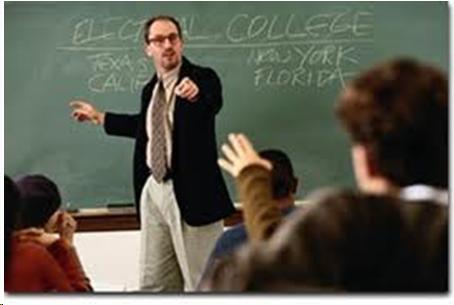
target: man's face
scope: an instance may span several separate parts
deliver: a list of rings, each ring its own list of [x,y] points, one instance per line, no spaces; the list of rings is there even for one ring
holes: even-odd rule
[[[149,42],[145,47],[145,51],[148,57],[153,58],[156,70],[162,72],[167,72],[177,67],[181,61],[183,49],[183,42],[179,36],[177,28],[172,22],[165,20],[157,20],[149,27]]]

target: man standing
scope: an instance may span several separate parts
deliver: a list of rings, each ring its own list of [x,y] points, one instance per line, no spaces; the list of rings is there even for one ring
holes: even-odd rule
[[[144,88],[142,94],[140,113],[133,115],[106,113],[99,111],[89,103],[82,101],[71,101],[74,118],[79,121],[88,121],[103,125],[107,134],[135,138],[134,167],[134,181],[135,199],[141,223],[140,285],[141,290],[160,291],[170,291],[193,290],[216,240],[222,232],[222,219],[232,213],[234,209],[217,163],[217,153],[215,133],[215,117],[222,106],[222,90],[220,81],[216,73],[211,69],[194,65],[182,56],[183,50],[182,32],[179,23],[171,16],[157,16],[146,22],[144,27],[145,53],[154,63],[156,74]]]

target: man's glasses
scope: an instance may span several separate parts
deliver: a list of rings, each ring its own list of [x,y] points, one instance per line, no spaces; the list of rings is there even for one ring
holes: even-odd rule
[[[169,40],[170,44],[174,44],[178,41],[179,37],[180,36],[176,33],[171,33],[170,35],[164,36],[159,35],[153,38],[149,38],[149,43],[153,43],[154,45],[158,47],[162,47],[167,39]]]

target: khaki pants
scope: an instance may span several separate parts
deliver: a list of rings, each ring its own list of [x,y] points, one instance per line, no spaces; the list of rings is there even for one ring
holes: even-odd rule
[[[141,290],[157,292],[162,291],[193,291],[198,282],[207,260],[218,238],[222,232],[222,220],[208,225],[196,227],[187,225],[182,218],[175,198],[172,179],[162,183],[157,183],[154,178],[150,175],[143,189],[141,196],[141,233],[140,274],[139,284]]]

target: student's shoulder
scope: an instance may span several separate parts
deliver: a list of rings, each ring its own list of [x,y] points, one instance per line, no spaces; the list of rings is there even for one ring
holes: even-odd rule
[[[244,243],[248,241],[247,233],[244,225],[240,224],[228,229],[222,233],[216,243],[214,251],[214,257],[220,257],[228,254],[235,249]]]
[[[11,263],[12,269],[17,270],[22,270],[26,269],[30,271],[45,268],[49,262],[53,260],[52,256],[48,251],[46,247],[36,242],[32,241],[21,241],[15,242],[13,244],[11,256]]]
[[[48,256],[49,254],[47,248],[44,246],[34,241],[29,240],[25,241],[15,241],[13,244],[13,255],[28,256],[37,258],[39,257]]]
[[[229,240],[239,238],[247,237],[247,233],[244,224],[239,224],[229,228],[225,231],[223,233],[220,238],[220,240]]]

